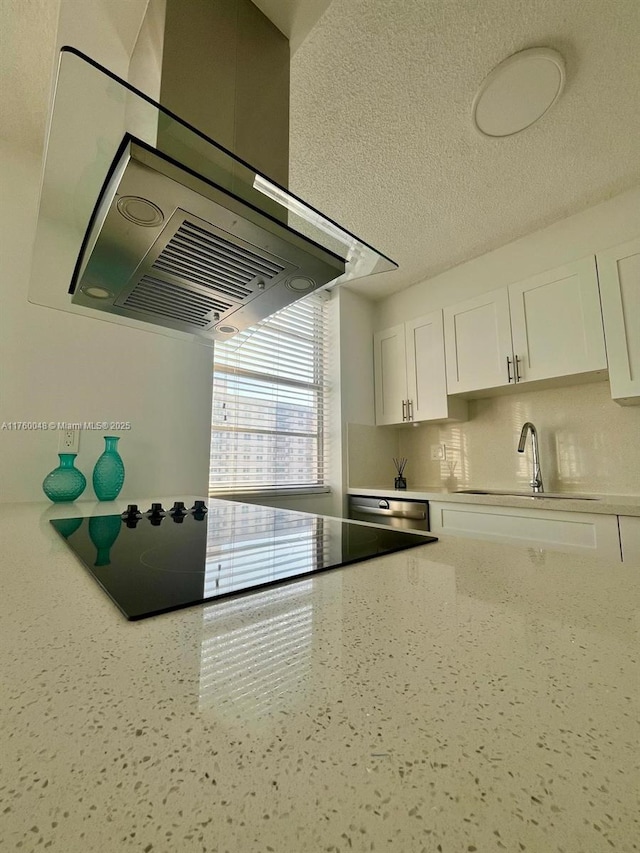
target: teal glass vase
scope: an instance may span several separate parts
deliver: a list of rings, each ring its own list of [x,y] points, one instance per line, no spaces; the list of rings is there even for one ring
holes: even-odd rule
[[[66,519],[58,519],[56,522],[56,528],[66,540],[81,526],[83,519],[81,518],[68,518]]]
[[[117,448],[119,437],[109,436],[104,436],[105,444],[105,450],[97,461],[93,470],[93,488],[99,501],[112,501],[118,496],[123,486],[125,475],[125,467]]]
[[[86,487],[86,478],[79,470],[74,467],[75,453],[61,453],[59,454],[60,465],[46,476],[42,484],[43,490],[49,499],[55,503],[74,501],[80,496]]]
[[[108,516],[98,516],[90,518],[88,528],[89,532],[89,536],[97,551],[94,565],[98,567],[110,565],[110,550],[121,532],[122,521],[119,515],[110,515]]]

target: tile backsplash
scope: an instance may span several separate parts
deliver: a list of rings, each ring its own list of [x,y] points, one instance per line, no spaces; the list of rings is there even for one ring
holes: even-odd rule
[[[521,393],[469,401],[469,421],[458,424],[426,425],[398,429],[350,424],[348,432],[349,486],[375,486],[393,482],[392,456],[406,456],[408,486],[445,486],[453,489],[471,487],[528,490],[531,477],[531,454],[530,437],[523,455],[516,450],[521,428],[526,421],[532,421],[538,430],[542,472],[546,491],[598,492],[609,494],[640,494],[640,406],[622,407],[611,401],[608,381]],[[446,461],[431,461],[431,445],[446,445]]]
[[[399,457],[399,430],[391,428],[349,423],[347,431],[348,486],[384,485],[388,483],[389,488],[393,487],[395,472],[393,457]]]

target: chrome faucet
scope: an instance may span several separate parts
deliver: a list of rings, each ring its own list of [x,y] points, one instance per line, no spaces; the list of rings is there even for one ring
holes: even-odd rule
[[[531,438],[533,458],[533,473],[530,485],[534,493],[543,493],[544,489],[540,464],[537,432],[534,424],[530,422],[526,422],[523,426],[521,432],[517,451],[523,453],[525,448],[527,432],[531,432]]]

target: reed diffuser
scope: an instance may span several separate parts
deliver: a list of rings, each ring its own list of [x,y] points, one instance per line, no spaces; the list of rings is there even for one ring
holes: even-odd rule
[[[404,473],[405,467],[408,460],[405,458],[395,458],[394,456],[393,460],[398,476],[395,477],[394,484],[395,489],[407,489],[407,482]]]

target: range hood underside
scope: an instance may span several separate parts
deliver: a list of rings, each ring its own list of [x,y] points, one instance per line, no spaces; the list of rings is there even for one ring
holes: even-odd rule
[[[139,141],[125,137],[89,226],[71,286],[73,303],[211,339],[225,339],[345,273],[345,261],[237,198],[233,194],[183,168]]]

